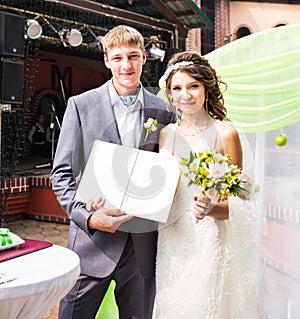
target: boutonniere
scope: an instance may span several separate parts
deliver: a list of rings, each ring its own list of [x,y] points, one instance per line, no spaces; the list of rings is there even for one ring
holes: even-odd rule
[[[150,134],[156,131],[157,129],[156,125],[158,124],[157,120],[152,118],[148,118],[147,122],[144,123],[144,128],[146,129],[146,133],[144,141],[144,143],[147,139],[149,134]]]

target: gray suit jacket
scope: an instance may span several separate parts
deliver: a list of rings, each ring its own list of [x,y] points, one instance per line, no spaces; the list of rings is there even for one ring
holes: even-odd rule
[[[124,231],[120,230],[113,234],[100,231],[92,231],[88,229],[87,221],[92,212],[87,211],[84,204],[74,200],[77,188],[74,178],[83,172],[95,139],[121,144],[121,142],[108,91],[108,82],[100,87],[70,98],[66,110],[50,177],[53,189],[59,202],[71,220],[69,234],[68,247],[76,252],[80,258],[82,273],[94,277],[102,278],[111,274],[119,260],[127,240],[128,231],[133,230],[132,235],[133,243],[139,265],[143,274],[146,278],[154,275],[155,271],[156,241],[157,237],[156,223],[135,218],[124,225]],[[140,149],[152,151],[158,151],[158,136],[161,128],[174,120],[174,114],[167,111],[165,102],[143,88],[144,96],[144,122],[150,117],[158,120],[158,130],[150,134],[144,144],[145,129],[141,137]]]

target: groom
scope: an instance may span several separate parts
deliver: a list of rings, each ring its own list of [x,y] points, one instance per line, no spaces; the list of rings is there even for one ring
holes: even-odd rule
[[[115,294],[120,319],[151,318],[155,292],[155,283],[154,279],[157,235],[156,224],[130,217],[118,209],[105,209],[99,206],[90,211],[84,204],[73,200],[78,186],[76,182],[82,174],[93,144],[96,139],[151,151],[158,151],[158,137],[160,128],[174,120],[173,114],[167,111],[167,107],[162,100],[146,91],[140,81],[143,66],[146,61],[143,36],[134,28],[123,25],[119,25],[107,33],[103,40],[105,66],[112,71],[112,79],[100,87],[70,98],[66,110],[51,174],[52,186],[58,200],[70,219],[68,247],[80,256],[81,272],[80,277],[72,289],[60,303],[59,319],[94,319],[103,298],[112,279],[116,282]],[[145,133],[144,123],[150,118],[155,119],[159,122],[157,130],[149,135],[144,143]],[[119,158],[120,166],[123,159]]]

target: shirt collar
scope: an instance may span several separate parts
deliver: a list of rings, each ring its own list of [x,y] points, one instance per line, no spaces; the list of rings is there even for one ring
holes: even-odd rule
[[[117,93],[113,84],[113,79],[111,79],[108,84],[108,87],[112,105],[119,105],[119,103],[121,103],[123,104],[119,97],[118,93]],[[143,106],[144,102],[144,98],[143,87],[141,83],[140,84],[140,88],[138,96],[135,103],[131,106],[130,105],[129,109],[135,107],[135,105],[139,105]],[[137,103],[138,102],[140,103]]]

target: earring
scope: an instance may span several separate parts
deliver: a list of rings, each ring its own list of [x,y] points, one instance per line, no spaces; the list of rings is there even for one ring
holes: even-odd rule
[[[177,106],[176,108],[176,116],[178,124],[180,124],[180,123],[182,120],[182,112]]]
[[[208,111],[208,94],[206,94],[205,103],[205,110]]]

